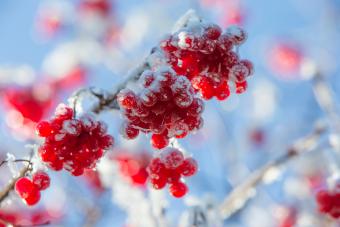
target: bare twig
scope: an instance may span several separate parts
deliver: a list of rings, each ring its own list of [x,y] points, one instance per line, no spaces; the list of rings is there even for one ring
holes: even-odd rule
[[[27,162],[25,163],[30,164],[30,160],[22,159],[15,159],[17,160],[13,160],[13,162]],[[3,164],[10,162],[8,160],[4,160],[0,162],[0,167],[4,165]]]
[[[314,149],[317,145],[321,136],[327,129],[325,125],[318,125],[315,129],[311,134],[299,140],[292,145],[284,155],[270,162],[261,168],[257,170],[247,177],[245,181],[236,187],[225,199],[220,206],[220,212],[222,217],[226,219],[244,206],[247,201],[255,194],[256,190],[256,186],[263,181],[264,176],[273,168],[275,168],[285,163],[295,157],[301,154],[305,153]]]
[[[325,80],[324,76],[320,73],[316,73],[313,78],[312,81],[314,96],[316,100],[321,108],[325,113],[327,117],[331,122],[332,126],[338,134],[339,132],[340,134],[340,119],[337,113],[337,109],[336,102],[334,99],[334,95],[332,90]]]

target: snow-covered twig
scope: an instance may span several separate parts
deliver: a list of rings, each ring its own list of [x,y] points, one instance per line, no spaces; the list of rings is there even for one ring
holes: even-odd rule
[[[319,142],[320,138],[327,129],[324,123],[316,126],[313,132],[309,135],[305,137],[300,139],[288,148],[287,152],[282,156],[270,162],[250,175],[227,196],[220,206],[221,216],[226,219],[243,207],[249,199],[255,195],[256,190],[256,186],[263,181],[264,177],[271,169],[275,168],[284,164],[293,158],[300,155],[312,150],[315,149]]]
[[[24,177],[27,173],[33,169],[31,160],[34,154],[34,152],[32,151],[28,160],[20,159],[20,161],[23,161],[25,166],[21,169],[17,177],[16,177],[9,182],[0,193],[0,204],[7,198],[9,194],[14,188],[16,181],[22,177]],[[3,160],[0,166],[4,163],[8,162]]]
[[[92,110],[95,113],[99,113],[105,110],[111,109],[119,109],[119,107],[116,99],[118,94],[122,89],[126,88],[129,83],[132,82],[137,81],[141,76],[144,71],[150,69],[150,61],[152,61],[154,54],[157,58],[159,54],[154,51],[160,51],[156,48],[153,48],[149,56],[146,57],[142,63],[129,72],[125,79],[114,88],[108,95],[94,89],[95,88],[81,89],[73,95],[78,97],[73,99],[76,100],[82,93],[87,92],[98,98],[99,102]],[[186,26],[193,21],[201,21],[194,10],[190,9],[176,22],[172,32],[174,32]]]
[[[313,78],[312,81],[314,96],[319,105],[324,112],[331,123],[333,128],[334,128],[337,133],[340,133],[340,118],[338,114],[337,113],[337,109],[336,102],[334,99],[334,95],[332,90],[321,73],[316,73]]]

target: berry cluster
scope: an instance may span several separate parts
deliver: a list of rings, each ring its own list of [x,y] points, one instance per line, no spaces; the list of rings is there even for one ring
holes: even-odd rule
[[[180,150],[173,148],[168,148],[162,152],[160,156],[152,159],[148,167],[148,169],[151,185],[156,189],[161,189],[165,187],[168,182],[169,186],[169,190],[171,195],[177,198],[184,196],[188,191],[188,186],[180,179],[183,177],[188,177],[192,176],[197,173],[198,168],[197,163],[192,157],[184,158],[183,154]]]
[[[138,186],[138,185],[143,186],[146,182],[148,177],[148,173],[146,169],[150,159],[149,155],[147,153],[135,154],[123,153],[119,153],[115,158],[119,165],[119,169],[121,174],[131,181],[132,184]]]
[[[23,177],[17,180],[15,184],[15,190],[18,195],[22,198],[27,205],[31,206],[36,204],[40,199],[40,191],[48,188],[50,184],[50,179],[46,172],[41,171],[39,171],[32,176],[32,180],[26,177]]]
[[[39,154],[42,160],[47,163],[50,168],[54,170],[60,170],[63,168],[68,171],[70,171],[72,175],[77,176],[82,175],[85,169],[94,168],[97,160],[103,156],[105,150],[109,149],[113,144],[113,137],[112,137],[106,133],[107,129],[105,123],[99,121],[95,121],[91,116],[85,115],[75,120],[73,109],[62,104],[57,107],[54,118],[49,121],[43,121],[38,124],[36,129],[39,136],[46,138],[44,142],[39,149]]]
[[[171,64],[176,73],[180,75],[185,75],[191,82],[195,90],[200,92],[203,98],[208,100],[215,96],[219,100],[225,100],[230,94],[229,86],[237,87],[235,93],[242,93],[246,90],[247,86],[246,78],[253,73],[253,66],[251,62],[247,60],[240,60],[238,54],[232,49],[244,42],[246,38],[246,33],[241,29],[235,26],[229,27],[223,34],[220,26],[213,24],[207,24],[197,21],[193,21],[183,28],[171,35],[160,43],[160,47],[164,51],[169,64]]]
[[[167,146],[170,138],[174,137],[179,138],[184,138],[190,132],[199,129],[202,125],[203,121],[200,115],[203,111],[203,104],[202,100],[196,97],[189,80],[183,76],[178,76],[169,68],[161,68],[154,71],[148,70],[144,71],[139,82],[142,86],[142,90],[136,93],[129,89],[125,89],[120,92],[117,97],[118,103],[123,111],[126,118],[126,122],[123,126],[122,131],[123,136],[128,139],[132,139],[138,136],[140,130],[145,133],[152,133],[151,143],[156,149],[161,149]]]
[[[339,183],[334,191],[332,191],[322,190],[317,193],[316,197],[318,205],[320,212],[327,214],[331,216],[336,219],[339,218],[340,218],[340,185]]]

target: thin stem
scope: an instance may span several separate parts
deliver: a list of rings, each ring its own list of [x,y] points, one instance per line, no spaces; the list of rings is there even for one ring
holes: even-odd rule
[[[17,160],[13,160],[13,162],[28,162],[26,163],[31,164],[30,160],[22,159],[15,159]],[[0,167],[4,165],[4,164],[10,162],[7,160],[3,160],[2,162],[1,160]]]
[[[250,175],[227,196],[220,206],[220,213],[223,218],[226,219],[243,207],[248,200],[255,195],[257,185],[262,182],[264,177],[271,169],[276,168],[284,164],[293,158],[299,155],[303,154],[316,148],[320,139],[324,132],[326,132],[327,128],[324,124],[320,125],[317,125],[314,131],[309,135],[299,140],[289,147],[286,153],[278,158],[270,162]]]
[[[312,81],[314,96],[320,107],[326,115],[328,119],[329,119],[331,123],[333,128],[335,129],[336,133],[340,133],[340,119],[337,113],[337,108],[336,101],[335,101],[333,93],[334,93],[330,87],[325,80],[324,76],[320,73],[316,73],[313,78]]]
[[[27,163],[24,168],[21,169],[18,176],[10,181],[8,185],[1,191],[0,192],[0,205],[1,207],[1,203],[7,198],[9,194],[14,188],[16,181],[22,177],[24,177],[28,172],[32,171],[32,164],[31,160],[34,154],[34,150],[33,149],[30,153],[29,160],[21,159],[17,159],[18,161],[22,161]],[[2,163],[3,164],[4,160]]]

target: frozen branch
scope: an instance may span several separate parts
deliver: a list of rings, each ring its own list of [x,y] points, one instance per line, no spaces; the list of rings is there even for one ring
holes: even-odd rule
[[[0,204],[6,199],[9,194],[14,188],[16,181],[22,177],[24,177],[26,174],[27,173],[32,170],[32,164],[33,163],[29,162],[30,163],[23,168],[22,168],[19,174],[19,176],[11,180],[9,184],[0,192]]]
[[[220,208],[221,217],[225,219],[229,217],[244,206],[249,199],[255,195],[256,190],[256,186],[262,182],[265,176],[269,171],[282,165],[286,163],[295,157],[315,149],[319,142],[320,138],[327,129],[327,128],[324,124],[316,126],[314,131],[309,135],[299,140],[289,147],[286,153],[278,158],[270,162],[261,168],[257,170],[249,176],[228,195],[221,205]]]
[[[24,159],[18,159],[13,161],[16,162],[22,162],[26,163],[23,165],[25,165],[20,171],[17,177],[13,178],[4,188],[1,192],[0,190],[0,205],[8,196],[10,192],[14,189],[16,181],[22,177],[23,177],[29,172],[33,169],[31,160],[34,154],[34,153],[33,149],[30,153],[29,159],[28,160]],[[7,162],[9,161],[5,160],[1,162],[0,166]]]
[[[337,133],[340,133],[340,119],[337,113],[337,109],[336,102],[334,99],[334,95],[332,90],[321,73],[316,73],[313,78],[312,81],[314,96],[316,100],[321,108],[325,113],[327,117],[331,122],[332,125]]]
[[[96,91],[94,88],[82,89],[77,92],[73,95],[74,100],[78,99],[83,92],[88,92],[99,99],[98,105],[93,108],[92,111],[97,114],[105,110],[114,109],[119,109],[119,107],[116,99],[118,94],[122,89],[126,88],[129,83],[137,81],[141,76],[144,71],[151,68],[149,62],[149,58],[158,48],[153,48],[149,56],[147,56],[141,64],[134,69],[129,72],[125,79],[112,90],[109,95],[104,94],[100,91]],[[175,24],[173,31],[176,31],[186,26],[190,23],[194,21],[201,21],[201,19],[197,16],[195,11],[191,9],[186,12]]]

